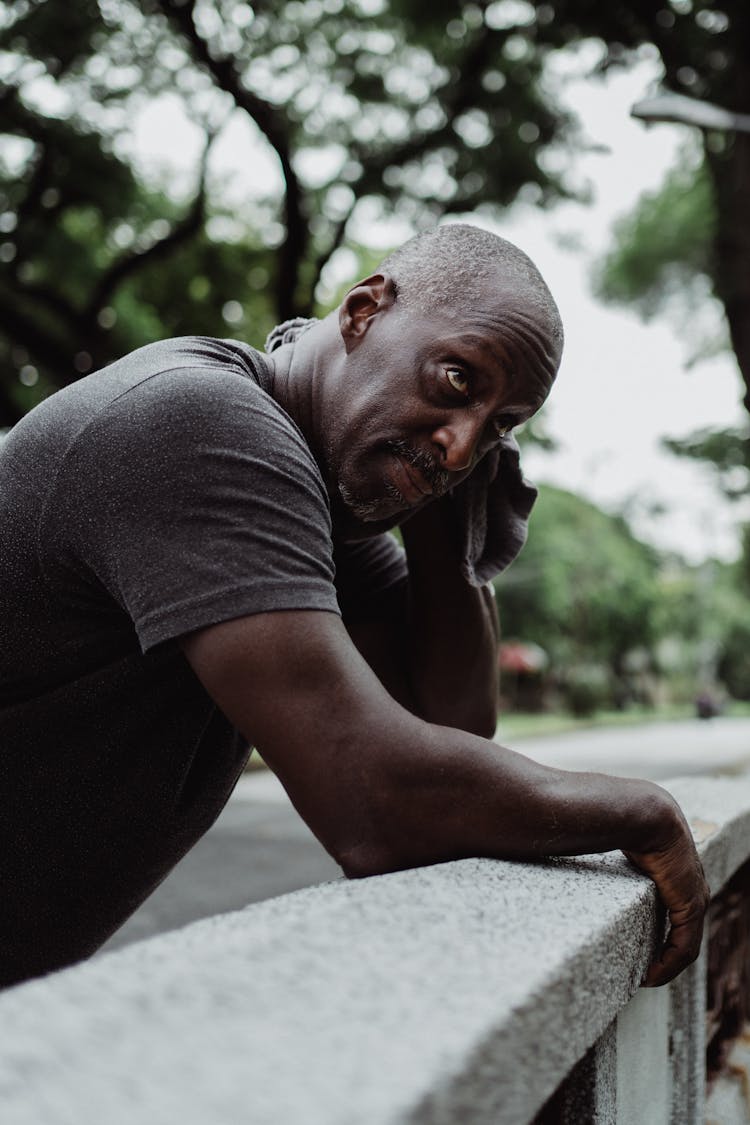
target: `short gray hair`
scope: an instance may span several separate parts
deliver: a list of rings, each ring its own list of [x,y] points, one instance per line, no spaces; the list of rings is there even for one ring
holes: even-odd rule
[[[379,268],[390,276],[395,286],[397,302],[403,309],[425,314],[459,307],[478,298],[481,287],[501,275],[511,283],[514,293],[543,329],[559,362],[563,341],[562,321],[556,304],[538,269],[527,255],[512,243],[490,232],[469,224],[462,223],[444,225],[419,234],[388,255]]]

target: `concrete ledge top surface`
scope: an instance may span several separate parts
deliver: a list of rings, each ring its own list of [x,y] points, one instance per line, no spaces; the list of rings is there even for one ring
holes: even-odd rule
[[[109,1125],[228,1125],[245,1121],[258,1125],[349,1125],[353,1123],[490,1121],[515,1125],[528,1120],[637,988],[654,943],[654,887],[616,854],[531,864],[472,859],[355,882],[333,882],[197,923],[0,994],[0,1120],[6,1125],[62,1125],[99,1120]],[[683,779],[669,785],[694,823],[710,882],[716,892],[750,853],[750,779]]]

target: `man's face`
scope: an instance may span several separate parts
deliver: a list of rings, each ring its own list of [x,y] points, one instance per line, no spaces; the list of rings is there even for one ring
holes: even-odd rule
[[[532,416],[546,398],[556,365],[555,348],[525,309],[520,316],[512,315],[513,294],[499,297],[495,286],[484,302],[475,302],[471,309],[427,316],[403,311],[396,301],[379,309],[367,319],[366,330],[348,342],[343,372],[326,407],[324,443],[326,466],[338,522],[353,536],[370,535],[397,523],[468,476],[481,457],[498,444],[503,434]]]

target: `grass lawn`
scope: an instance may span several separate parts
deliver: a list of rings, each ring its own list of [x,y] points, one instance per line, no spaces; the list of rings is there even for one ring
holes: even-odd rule
[[[525,737],[538,737],[591,728],[631,726],[662,721],[673,721],[695,717],[695,710],[692,704],[685,703],[656,709],[641,707],[630,708],[625,711],[600,711],[589,717],[579,718],[561,712],[551,713],[511,713],[501,714],[495,736],[500,742],[504,739],[521,739]],[[732,701],[722,714],[733,717],[750,715],[750,704]]]

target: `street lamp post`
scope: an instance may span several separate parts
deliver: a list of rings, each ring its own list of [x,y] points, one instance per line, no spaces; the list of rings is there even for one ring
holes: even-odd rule
[[[750,114],[738,114],[727,110],[708,102],[665,91],[654,96],[641,99],[632,106],[630,115],[646,122],[668,122],[691,125],[707,130],[730,131],[750,133]]]

